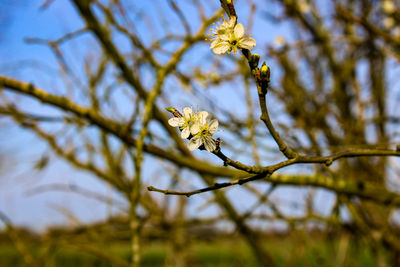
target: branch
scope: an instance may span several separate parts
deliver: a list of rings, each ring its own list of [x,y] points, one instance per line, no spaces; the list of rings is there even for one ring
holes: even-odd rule
[[[37,122],[64,122],[67,118],[62,117],[48,116],[25,113],[24,115],[28,121]],[[5,107],[4,106],[0,106],[0,114],[12,116],[14,114],[16,110],[15,106],[11,105],[9,105]]]
[[[148,93],[141,83],[125,60],[124,56],[119,51],[111,39],[108,30],[104,28],[96,18],[90,7],[90,1],[86,1],[74,0],[73,2],[81,15],[86,22],[88,27],[98,39],[103,49],[110,57],[113,62],[120,71],[123,78],[138,94],[141,98],[145,100],[149,97]],[[182,153],[189,157],[193,157],[175,130],[169,126],[166,115],[155,105],[153,105],[153,115],[160,123],[168,133],[169,135],[175,142]]]
[[[187,197],[197,194],[215,190],[227,187],[238,184],[241,185],[248,182],[261,179],[267,177],[263,174],[261,174],[255,176],[243,179],[238,179],[223,183],[214,183],[214,185],[200,189],[186,192],[182,192],[166,190],[159,189],[152,186],[147,187],[148,190],[162,193],[166,195],[183,195]]]
[[[131,147],[136,147],[136,139],[131,136],[125,129],[126,129],[125,125],[109,119],[103,116],[97,112],[86,107],[78,105],[66,97],[58,96],[48,93],[43,90],[36,87],[32,84],[26,83],[7,77],[0,75],[0,87],[9,90],[32,97],[42,102],[56,107],[68,112],[75,114],[77,117],[86,119],[91,123],[96,125],[100,128],[118,138],[127,145]],[[197,172],[213,176],[228,177],[243,177],[244,173],[222,167],[216,166],[204,161],[199,160],[195,160],[186,156],[177,154],[171,151],[167,151],[157,146],[150,144],[144,144],[144,151],[148,153],[171,162],[180,167],[185,167]]]
[[[159,189],[151,186],[147,188],[148,190],[162,193],[168,195],[183,195],[189,197],[193,195],[236,185],[242,185],[249,182],[259,180],[266,179],[266,182],[270,182],[275,185],[285,185],[308,186],[324,188],[335,192],[345,194],[343,195],[355,196],[378,203],[385,205],[391,205],[400,206],[400,195],[376,187],[376,185],[368,182],[346,180],[341,178],[339,179],[335,179],[324,176],[294,175],[280,175],[272,176],[269,174],[258,174],[253,176],[241,179],[238,179],[223,183],[217,183],[201,189],[191,191],[183,192]]]
[[[114,203],[118,204],[118,206],[122,207],[126,206],[126,204],[120,201],[103,195],[93,191],[91,191],[73,184],[46,184],[29,190],[25,192],[28,196],[30,196],[50,191],[58,191],[71,192],[76,193],[89,198],[95,199],[102,202],[109,203]]]
[[[396,150],[386,149],[371,149],[367,148],[363,149],[351,149],[343,151],[338,152],[327,156],[306,156],[298,155],[297,157],[280,162],[279,163],[263,167],[257,166],[246,165],[238,161],[235,161],[226,156],[221,150],[220,148],[216,149],[213,153],[217,156],[223,161],[225,165],[230,166],[248,173],[258,174],[267,173],[272,174],[277,170],[291,165],[298,164],[324,164],[327,166],[331,165],[336,160],[343,158],[361,157],[384,156],[393,156],[400,157],[400,146],[397,146]]]
[[[270,69],[264,63],[260,70],[258,66],[259,61],[260,57],[256,54],[252,55],[250,51],[246,49],[241,49],[242,53],[247,60],[252,74],[256,83],[258,91],[258,95],[261,112],[260,120],[262,120],[273,138],[278,146],[280,151],[289,159],[295,158],[297,155],[297,153],[287,146],[280,136],[278,132],[273,125],[270,119],[266,103],[266,95],[268,90],[270,75]]]

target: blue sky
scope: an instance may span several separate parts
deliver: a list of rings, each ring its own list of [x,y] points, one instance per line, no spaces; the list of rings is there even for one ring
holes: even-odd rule
[[[71,223],[71,219],[61,212],[61,207],[72,212],[81,222],[88,222],[108,216],[110,209],[105,205],[94,200],[73,193],[49,192],[31,196],[27,195],[30,190],[40,185],[52,183],[75,184],[102,194],[119,198],[105,185],[90,175],[73,169],[61,160],[51,158],[50,167],[41,172],[32,168],[46,149],[45,145],[37,140],[32,134],[12,124],[7,123],[8,119],[0,118],[0,152],[2,156],[2,169],[0,179],[0,210],[6,214],[15,224],[28,226],[36,230],[43,230],[47,225]],[[43,88],[52,88],[58,81],[53,78],[58,72],[54,57],[46,46],[25,43],[24,38],[31,37],[52,39],[72,30],[79,29],[82,25],[70,3],[63,0],[55,1],[48,10],[41,11],[39,8],[43,1],[33,0],[35,1],[19,1],[16,5],[0,3],[0,10],[10,12],[6,22],[0,25],[0,32],[5,33],[0,43],[0,73],[27,81],[32,81]],[[28,101],[23,107],[33,112],[44,111],[43,107],[34,101]]]

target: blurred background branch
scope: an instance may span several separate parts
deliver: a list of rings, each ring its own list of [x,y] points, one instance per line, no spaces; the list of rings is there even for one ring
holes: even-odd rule
[[[400,264],[399,219],[400,189],[399,170],[399,91],[397,86],[400,34],[400,3],[396,1],[351,1],[275,0],[255,1],[201,0],[180,1],[71,0],[67,1],[43,1],[11,9],[8,1],[0,4],[10,14],[0,15],[0,23],[10,29],[1,33],[0,56],[3,60],[0,70],[0,137],[0,189],[3,196],[0,206],[4,232],[0,236],[0,257],[9,265],[61,266],[60,262],[92,266],[213,266],[396,266]],[[191,107],[197,111],[207,110],[210,117],[218,119],[221,130],[213,135],[219,140],[217,148],[212,154],[203,149],[191,152],[177,130],[168,124],[169,115],[165,107]],[[215,55],[205,39],[209,30],[218,27],[221,16],[228,20],[226,13],[249,29],[258,43],[253,50],[242,49],[242,55]],[[64,216],[63,223],[46,227],[41,224],[53,216]],[[21,187],[15,176],[30,181]],[[16,207],[12,206],[11,195],[18,199]],[[62,31],[52,28],[64,21]],[[19,256],[9,253],[12,244]],[[90,220],[81,219],[87,214],[94,214]],[[263,68],[263,60],[268,67],[268,76]],[[40,231],[32,231],[35,225],[42,226]],[[38,209],[45,202],[47,209]],[[16,27],[25,22],[23,30]],[[98,207],[104,210],[100,217]]]

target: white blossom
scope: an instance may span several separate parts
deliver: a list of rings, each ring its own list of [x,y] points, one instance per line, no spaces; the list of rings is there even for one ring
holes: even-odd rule
[[[219,54],[223,54],[227,52],[229,53],[232,51],[236,54],[238,49],[245,49],[252,50],[256,43],[255,39],[245,36],[245,30],[242,24],[238,23],[236,25],[236,18],[232,17],[229,21],[225,21],[218,27],[213,31],[212,37],[212,41],[210,47],[214,53]]]
[[[210,30],[212,36],[218,36],[229,35],[230,33],[234,28],[236,24],[236,17],[232,17],[229,21],[226,21],[224,18],[223,21],[214,29],[209,29],[209,32]],[[213,23],[214,25],[216,24],[214,23]]]
[[[191,132],[192,132],[192,128],[195,124],[196,119],[191,108],[187,107],[183,108],[183,115],[182,117],[178,117],[172,118],[168,120],[169,125],[170,125],[174,127],[180,127],[181,131],[181,138],[185,139],[189,137]]]
[[[212,139],[212,135],[216,132],[219,125],[218,120],[215,119],[210,122],[209,122],[202,118],[202,119],[197,122],[198,126],[199,126],[198,130],[199,130],[197,134],[193,137],[190,140],[188,144],[188,148],[192,151],[198,148],[203,144],[207,151],[212,152],[216,149],[216,144],[213,138]]]
[[[215,140],[211,137],[217,130],[219,124],[217,120],[207,121],[208,113],[207,111],[201,111],[194,114],[191,108],[187,107],[183,109],[183,115],[180,117],[175,117],[168,120],[169,124],[174,127],[180,127],[181,131],[181,138],[186,139],[192,135],[188,143],[188,148],[192,151],[198,148],[203,144],[207,151],[211,152],[216,149],[216,145]]]
[[[206,124],[207,121],[206,120],[208,116],[208,112],[204,111],[201,111],[197,113],[193,116],[194,121],[192,126],[191,129],[191,133],[194,135],[198,134],[200,132],[201,126],[202,125]]]

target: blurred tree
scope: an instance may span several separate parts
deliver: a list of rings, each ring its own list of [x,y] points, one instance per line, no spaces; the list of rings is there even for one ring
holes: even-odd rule
[[[400,203],[399,190],[389,183],[398,183],[398,174],[388,158],[400,157],[398,142],[398,91],[388,79],[397,66],[399,58],[400,18],[399,3],[391,1],[314,1],[270,0],[256,2],[221,0],[223,10],[218,8],[218,1],[150,1],[141,4],[119,0],[102,1],[70,0],[84,26],[54,40],[31,38],[27,42],[46,45],[54,53],[66,82],[65,87],[42,89],[35,84],[0,75],[2,91],[0,113],[33,132],[49,146],[55,154],[77,168],[88,171],[120,192],[129,204],[129,235],[131,239],[131,257],[129,262],[101,249],[113,235],[113,231],[86,230],[90,240],[45,237],[45,243],[50,238],[52,246],[67,244],[89,252],[114,264],[140,266],[140,245],[145,236],[158,234],[170,242],[166,264],[170,266],[186,266],[193,261],[189,248],[188,225],[228,221],[248,244],[260,266],[275,266],[276,257],[264,246],[265,240],[255,225],[278,221],[286,223],[289,229],[307,229],[310,222],[317,221],[336,232],[349,227],[353,237],[361,237],[373,250],[379,265],[384,266],[386,262],[381,247],[389,253],[389,263],[400,264],[400,242],[392,233],[397,227],[391,223],[391,216]],[[212,191],[204,206],[217,205],[221,212],[214,218],[192,218],[185,215],[187,200],[170,201],[170,195],[190,196]],[[285,202],[270,196],[285,184],[305,189],[306,199],[296,199],[296,205],[305,202],[301,217],[284,213]],[[318,213],[319,204],[311,187],[325,189],[335,193],[335,204],[326,217]],[[62,44],[77,42],[82,47],[87,40],[88,48],[83,56],[76,55],[80,61],[79,71],[75,69]],[[189,108],[181,111],[175,108],[197,106],[213,115],[225,131],[216,133],[216,121],[203,122],[201,111],[190,117]],[[260,42],[267,34],[261,25],[266,22],[287,35],[278,37],[275,44]],[[39,101],[55,110],[50,117],[48,110],[33,111],[23,107],[27,100],[20,95]],[[342,235],[336,258],[339,267],[344,263],[350,233],[346,232]],[[244,185],[234,196],[229,196],[221,188]],[[68,190],[104,199],[93,192],[73,187]],[[254,30],[254,37],[246,36],[243,24]],[[198,186],[200,180],[204,188],[188,191],[180,189]],[[211,26],[223,13],[226,19],[215,26]],[[261,55],[250,52],[256,41]],[[238,208],[238,199],[245,206],[245,210]],[[157,185],[163,179],[164,190]],[[66,189],[54,184],[53,189]],[[164,193],[162,198],[152,191]],[[181,132],[170,126],[180,126]],[[284,171],[292,165],[291,172]],[[211,36],[205,36],[210,28]]]

